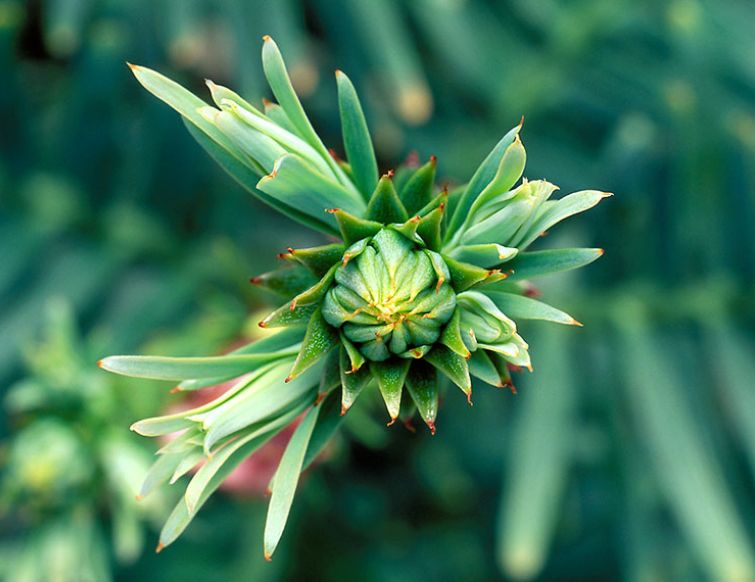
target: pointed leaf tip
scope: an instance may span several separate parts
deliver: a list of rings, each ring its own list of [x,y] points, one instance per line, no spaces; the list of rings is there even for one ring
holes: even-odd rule
[[[155,553],[159,554],[165,547],[166,546],[162,543],[158,543],[155,549]]]
[[[273,40],[271,36],[269,35],[264,35],[263,34],[262,39],[264,42],[268,42]]]

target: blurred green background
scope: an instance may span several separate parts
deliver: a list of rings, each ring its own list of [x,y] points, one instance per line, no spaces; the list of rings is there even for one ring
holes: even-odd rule
[[[4,407],[0,428],[0,578],[10,580],[417,580],[755,580],[755,35],[755,7],[750,1],[526,0],[0,0],[0,382]],[[525,327],[537,371],[517,379],[518,396],[479,387],[473,408],[450,394],[440,411],[438,436],[383,427],[383,419],[354,418],[330,454],[303,482],[282,547],[271,565],[262,561],[261,536],[266,502],[256,492],[216,494],[179,542],[158,556],[151,550],[170,503],[136,504],[128,482],[137,480],[155,445],[128,432],[129,423],[173,403],[166,386],[109,378],[94,367],[97,358],[116,351],[197,355],[217,352],[253,331],[256,313],[271,303],[247,283],[249,276],[271,268],[284,247],[317,243],[317,237],[262,206],[224,175],[187,134],[178,116],[138,87],[124,61],[155,67],[203,95],[205,76],[236,89],[251,101],[266,97],[259,58],[262,34],[276,38],[316,127],[328,144],[340,149],[333,69],[344,69],[360,90],[384,171],[411,155],[438,155],[441,180],[462,183],[501,135],[525,116],[523,139],[529,153],[528,178],[549,178],[566,192],[592,187],[617,193],[611,201],[546,237],[542,246],[604,246],[607,256],[581,273],[554,276],[540,284],[545,297],[587,324],[583,329],[553,330],[535,323]]]

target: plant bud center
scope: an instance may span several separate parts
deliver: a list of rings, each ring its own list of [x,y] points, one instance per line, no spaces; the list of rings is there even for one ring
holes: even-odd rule
[[[365,357],[374,361],[383,361],[394,355],[404,357],[418,357],[438,340],[442,327],[450,318],[456,305],[456,296],[428,252],[402,234],[388,228],[380,231],[368,243],[362,241],[355,246],[359,248],[353,257],[339,267],[335,275],[336,284],[328,291],[323,306],[323,316],[330,325],[341,329],[346,339],[356,345]]]

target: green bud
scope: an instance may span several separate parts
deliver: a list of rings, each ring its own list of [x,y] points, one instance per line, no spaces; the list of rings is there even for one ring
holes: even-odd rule
[[[416,243],[390,228],[384,228],[374,236],[359,255],[338,267],[335,277],[336,285],[328,291],[323,304],[322,315],[329,324],[342,330],[346,338],[355,344],[366,358],[375,361],[384,361],[393,354],[412,358],[411,350],[434,344],[439,338],[442,327],[450,318],[457,302],[451,286],[439,280],[429,254]]]
[[[462,337],[468,349],[473,352],[480,348],[492,351],[500,354],[512,364],[529,367],[530,363],[527,344],[516,332],[516,323],[505,315],[488,296],[482,293],[473,291],[468,291],[458,295],[457,298],[461,313],[460,318],[460,326],[462,333]]]

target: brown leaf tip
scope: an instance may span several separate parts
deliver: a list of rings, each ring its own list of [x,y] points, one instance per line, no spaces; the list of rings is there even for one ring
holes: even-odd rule
[[[389,169],[385,175],[388,179],[393,179],[394,175],[395,177],[395,172],[393,169]]]
[[[262,35],[264,36],[262,38],[264,42],[267,42],[272,40],[272,37],[269,35]]]
[[[136,72],[140,67],[127,61],[126,63],[130,70],[134,72]]]
[[[430,431],[432,436],[436,436],[436,426],[434,421],[430,420],[425,422],[426,423]]]
[[[99,368],[104,369],[104,367],[103,360],[101,359],[99,360],[98,360],[96,364]]]
[[[181,388],[178,386],[176,386],[169,390],[170,395],[171,394],[175,394],[181,392]]]
[[[599,256],[603,256],[605,253],[605,249],[599,248],[598,250],[598,254]]]
[[[430,162],[434,167],[437,163],[437,156],[435,155],[431,155],[430,158]]]
[[[272,561],[272,554],[271,554],[266,551],[264,553],[264,557],[265,561],[270,562]]]
[[[165,547],[165,545],[161,543],[158,543],[155,550],[155,553],[159,554]]]
[[[255,276],[250,278],[250,283],[254,285],[258,285],[262,283],[263,282],[263,278],[260,276]]]

